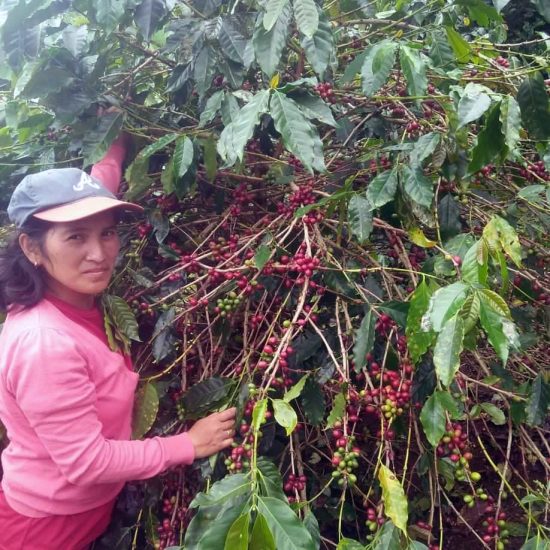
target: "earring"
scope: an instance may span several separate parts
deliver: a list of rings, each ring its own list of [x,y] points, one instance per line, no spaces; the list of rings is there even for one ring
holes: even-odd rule
[[[35,270],[38,266],[38,262],[36,261],[34,261],[33,264],[35,268]]]

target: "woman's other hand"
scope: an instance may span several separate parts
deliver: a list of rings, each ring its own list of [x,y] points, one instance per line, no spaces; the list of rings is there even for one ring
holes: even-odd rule
[[[210,456],[229,446],[233,443],[233,438],[235,431],[235,422],[236,408],[231,408],[221,412],[212,414],[204,418],[197,421],[187,432],[195,448],[195,458],[202,458]]]

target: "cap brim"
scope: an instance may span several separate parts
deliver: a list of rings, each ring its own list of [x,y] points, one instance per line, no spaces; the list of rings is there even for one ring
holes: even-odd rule
[[[145,211],[141,206],[108,197],[88,197],[75,202],[52,208],[33,214],[33,216],[44,221],[55,222],[69,222],[78,220],[115,208],[129,211],[140,212]]]

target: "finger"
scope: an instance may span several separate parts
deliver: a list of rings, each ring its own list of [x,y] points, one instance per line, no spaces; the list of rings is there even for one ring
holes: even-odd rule
[[[235,433],[235,430],[233,426],[229,426],[229,427],[222,428],[221,432],[219,432],[223,434],[227,437],[233,437]]]
[[[222,428],[223,429],[228,429],[232,428],[235,429],[235,424],[234,420],[230,420],[222,422],[221,421],[220,425]]]
[[[223,421],[224,420],[228,420],[236,417],[236,409],[237,408],[233,407],[231,408],[226,410],[219,413],[219,419]]]
[[[231,446],[233,443],[233,438],[226,438],[228,439],[224,439],[221,444],[220,450]]]

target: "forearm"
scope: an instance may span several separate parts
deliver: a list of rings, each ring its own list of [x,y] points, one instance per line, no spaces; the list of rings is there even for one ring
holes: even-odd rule
[[[105,187],[115,194],[118,192],[122,175],[122,167],[127,151],[128,138],[126,134],[122,133],[110,146],[104,158],[93,166],[90,174],[101,181]]]

